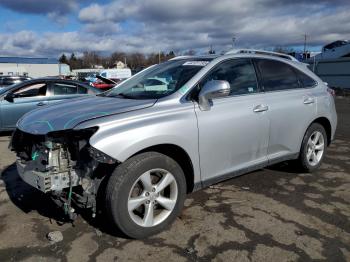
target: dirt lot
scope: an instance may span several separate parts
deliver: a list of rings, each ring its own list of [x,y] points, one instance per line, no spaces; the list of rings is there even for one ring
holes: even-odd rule
[[[296,172],[288,165],[280,165],[245,175],[216,185],[188,196],[185,210],[168,231],[143,241],[135,241],[109,235],[103,231],[104,221],[97,223],[87,216],[79,217],[74,226],[70,224],[58,225],[53,218],[57,216],[54,206],[44,195],[24,184],[19,177],[14,166],[14,156],[7,148],[9,137],[0,136],[0,261],[7,261],[62,261],[203,261],[305,261],[316,260],[339,261],[350,261],[350,99],[337,99],[339,123],[336,139],[329,149],[326,161],[318,172],[311,174],[301,174]],[[46,237],[47,232],[58,230],[63,233],[64,240],[55,244],[50,244]]]

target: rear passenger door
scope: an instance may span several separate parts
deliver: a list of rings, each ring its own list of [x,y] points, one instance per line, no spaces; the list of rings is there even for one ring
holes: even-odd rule
[[[316,107],[315,98],[312,93],[312,88],[305,88],[298,74],[298,70],[292,66],[284,62],[270,59],[255,59],[255,64],[259,73],[261,85],[264,91],[264,100],[269,109],[267,115],[269,119],[270,123],[268,155],[269,162],[272,163],[295,156],[299,153],[300,149],[301,141],[308,126],[316,115]]]
[[[199,84],[199,89],[203,87],[206,83],[212,80],[223,80],[228,81],[231,87],[230,96],[226,97],[213,99],[211,108],[207,111],[202,111],[197,104],[195,108],[198,123],[199,135],[199,146],[201,173],[202,181],[209,184],[224,179],[233,175],[245,172],[263,165],[267,163],[267,153],[269,124],[263,104],[263,94],[259,92],[255,71],[252,63],[250,59],[232,59],[221,62],[210,71]]]

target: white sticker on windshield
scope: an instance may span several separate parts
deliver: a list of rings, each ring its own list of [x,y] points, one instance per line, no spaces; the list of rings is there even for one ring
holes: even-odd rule
[[[206,66],[209,62],[210,61],[188,61],[186,62],[182,65],[187,66],[202,66],[202,67]]]

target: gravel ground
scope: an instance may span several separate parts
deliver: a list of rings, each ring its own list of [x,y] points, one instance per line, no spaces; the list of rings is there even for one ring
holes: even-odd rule
[[[0,261],[142,261],[305,261],[316,260],[339,261],[350,261],[350,98],[338,98],[336,102],[338,111],[339,123],[335,141],[328,149],[328,155],[320,170],[313,174],[298,173],[287,163],[254,172],[216,185],[188,196],[184,209],[181,215],[167,231],[143,241],[127,239],[105,233],[105,220],[95,221],[87,215],[80,216],[74,224],[59,224],[55,220],[59,214],[54,206],[44,195],[28,186],[19,178],[14,164],[15,156],[7,149],[9,137],[5,135],[0,136]],[[60,231],[55,236],[60,242],[50,241],[45,237],[51,231]]]

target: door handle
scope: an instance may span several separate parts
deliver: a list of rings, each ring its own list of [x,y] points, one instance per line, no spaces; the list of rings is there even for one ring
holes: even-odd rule
[[[257,113],[259,112],[263,112],[268,110],[270,108],[266,105],[264,105],[260,104],[260,105],[255,106],[253,110],[253,111]]]
[[[307,97],[305,98],[303,103],[306,104],[313,104],[315,102],[315,98],[311,97]]]
[[[44,106],[48,104],[45,102],[40,102],[36,104],[38,105],[36,106]]]

